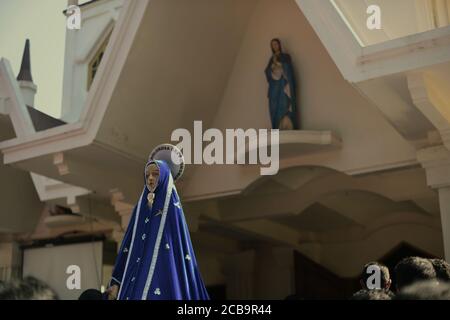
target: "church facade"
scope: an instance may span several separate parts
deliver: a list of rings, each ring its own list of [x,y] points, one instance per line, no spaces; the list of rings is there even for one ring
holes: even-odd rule
[[[177,185],[202,274],[212,297],[236,299],[281,299],[293,294],[311,298],[341,298],[350,295],[358,286],[357,280],[364,264],[377,259],[392,267],[404,255],[450,258],[450,1],[437,2],[400,0],[398,4],[378,0],[381,10],[409,17],[401,25],[395,16],[383,15],[382,30],[367,29],[365,1],[355,1],[352,7],[346,1],[278,0],[222,0],[218,1],[144,0],[133,1],[99,0],[81,4],[82,24],[81,30],[67,30],[61,119],[55,119],[34,108],[34,96],[38,89],[31,76],[32,43],[26,42],[21,71],[14,76],[6,56],[0,60],[0,149],[4,160],[0,167],[2,203],[0,210],[0,276],[6,279],[23,273],[23,250],[44,243],[94,236],[118,247],[143,184],[141,171],[151,150],[159,144],[170,143],[175,129],[185,128],[194,135],[194,121],[201,121],[204,129],[271,129],[267,83],[264,71],[271,56],[271,40],[277,38],[290,57],[295,78],[298,129],[279,131],[279,172],[274,175],[261,175],[260,164],[189,164]],[[110,280],[112,259],[103,259],[101,285]]]

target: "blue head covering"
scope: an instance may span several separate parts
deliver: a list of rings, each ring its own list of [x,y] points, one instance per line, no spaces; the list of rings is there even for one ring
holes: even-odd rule
[[[145,170],[152,163],[157,165],[160,172],[153,205],[149,207],[147,197],[149,193],[144,170],[144,187],[140,199],[135,207],[119,251],[110,285],[115,284],[120,286],[118,300],[205,300],[209,297],[199,271],[181,204],[177,193],[169,167],[164,161],[155,160],[147,163]]]

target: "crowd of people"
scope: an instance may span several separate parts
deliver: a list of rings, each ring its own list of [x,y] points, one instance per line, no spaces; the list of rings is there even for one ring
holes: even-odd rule
[[[450,264],[441,259],[429,259],[418,257],[408,257],[401,260],[395,267],[393,271],[394,282],[388,267],[378,262],[371,262],[365,265],[361,275],[360,282],[362,289],[352,295],[351,300],[450,300]],[[23,279],[17,279],[7,282],[0,282],[0,300],[58,300],[58,296],[47,284],[33,277],[26,277]],[[99,290],[93,289],[88,289],[80,295],[79,300],[101,300],[106,297]],[[379,272],[375,274],[380,278],[376,281],[374,269]]]
[[[58,297],[54,290],[53,290],[45,283],[33,277],[28,276],[23,279],[14,279],[10,281],[6,282],[0,282],[0,300],[58,300]]]
[[[450,264],[441,259],[429,259],[418,257],[408,257],[403,259],[395,266],[393,275],[395,278],[395,283],[393,283],[389,269],[383,264],[376,262],[371,262],[365,265],[363,269],[360,282],[362,289],[355,293],[350,299],[355,300],[450,300]],[[379,287],[372,287],[373,271],[376,268],[379,272],[380,278]]]
[[[0,300],[59,300],[57,293],[49,286],[45,282],[30,276],[28,276],[22,279],[16,279],[6,282],[0,282]],[[106,296],[96,289],[87,289],[80,294],[78,300],[103,300]]]

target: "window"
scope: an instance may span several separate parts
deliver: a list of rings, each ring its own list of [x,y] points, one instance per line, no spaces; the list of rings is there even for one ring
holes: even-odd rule
[[[109,41],[110,35],[107,36],[107,37],[99,48],[90,62],[88,66],[88,74],[87,89],[89,90],[92,84],[99,67],[103,57],[106,48]]]

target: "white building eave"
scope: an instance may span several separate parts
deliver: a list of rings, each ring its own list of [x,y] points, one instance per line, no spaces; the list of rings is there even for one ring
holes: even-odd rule
[[[32,134],[30,132],[18,138],[0,143],[0,149],[4,155],[4,163],[9,164],[24,160],[88,145],[94,141],[114,89],[139,26],[147,5],[148,0],[126,2],[112,34],[109,48],[106,50],[104,58],[87,98],[86,104],[80,119],[77,123],[69,124]],[[33,128],[31,121],[29,118],[24,128]],[[20,100],[14,104],[21,105]]]
[[[411,91],[409,79],[413,73],[418,73],[425,78],[431,73],[430,79],[438,79],[427,82],[427,90],[434,92],[444,98],[450,90],[450,80],[446,75],[450,69],[450,26],[443,27],[390,40],[364,47],[346,23],[346,20],[332,1],[320,1],[296,0],[297,4],[303,12],[345,79],[351,83],[364,97],[376,106],[395,129],[418,150],[434,143],[427,138],[437,130],[446,141],[446,131],[438,128],[433,120],[429,115],[433,113],[442,113],[442,106],[431,103],[427,104],[428,110],[411,97],[416,93]],[[447,125],[450,125],[450,119],[446,119]]]
[[[111,180],[98,178],[94,180],[98,183],[91,184],[86,182],[87,175],[81,175],[80,172],[89,172],[90,177],[97,172],[104,176],[112,176],[105,170],[98,170],[95,163],[91,165],[84,162],[83,156],[89,154],[98,159],[108,159],[108,163],[113,163],[117,165],[112,171],[118,171],[133,155],[125,154],[111,146],[107,146],[96,140],[96,136],[120,74],[125,62],[148,3],[148,0],[126,1],[111,36],[110,41],[97,74],[89,92],[82,114],[77,122],[65,124],[45,130],[36,132],[8,62],[2,58],[0,62],[1,74],[6,76],[1,87],[7,89],[5,98],[1,93],[2,111],[7,111],[16,132],[16,138],[0,142],[0,149],[3,154],[3,163],[37,174],[32,174],[34,184],[42,201],[59,203],[83,214],[89,206],[84,204],[86,195],[93,191],[98,192],[94,198],[96,203],[108,203],[110,196]],[[109,205],[107,209],[103,204],[104,217],[115,218],[113,207]],[[126,178],[120,180],[126,187],[131,185],[139,186],[140,180],[129,182]],[[58,184],[56,189],[46,183],[47,177],[62,182]],[[137,192],[136,188],[132,188],[123,193],[130,198]],[[62,192],[66,195],[61,198]]]
[[[450,61],[450,26],[432,30],[364,47],[357,39],[345,22],[331,1],[295,0],[303,12],[323,44],[338,67],[345,79],[352,83],[356,83],[401,72],[405,72]]]
[[[11,67],[9,61],[1,57],[0,62],[0,84],[2,88],[0,92],[0,101],[2,101],[2,107],[0,110],[0,114],[6,114],[10,117],[17,136],[32,136],[35,132],[33,124],[24,101],[18,84],[15,78]]]
[[[27,170],[36,172],[54,179],[87,188],[106,195],[109,189],[119,188],[125,195],[125,200],[133,199],[138,190],[134,185],[140,186],[140,176],[123,180],[120,173],[125,165],[136,173],[144,160],[143,153],[139,152],[143,144],[125,149],[112,138],[108,141],[99,138],[99,132],[103,131],[104,135],[112,135],[114,127],[100,130],[107,109],[111,103],[112,97],[122,73],[148,5],[148,0],[125,2],[99,69],[88,95],[84,109],[78,122],[54,128],[31,135],[0,143],[0,149],[4,155],[4,162]],[[332,5],[327,1],[296,1],[343,75],[348,81],[353,82],[371,78],[374,74],[370,68],[381,61],[392,58],[392,56],[375,56],[374,60],[366,60],[363,66],[357,62],[366,54],[375,54],[375,47],[363,49],[353,36]],[[106,168],[97,169],[116,175],[114,179],[110,178],[113,183],[102,181],[88,176],[102,165]],[[61,152],[65,160],[61,163],[83,171],[84,180],[70,168],[64,178],[60,177],[60,164],[55,159],[61,158]],[[308,163],[308,158],[316,163],[329,165],[332,161],[322,157],[302,158],[302,163]],[[252,182],[254,177],[253,169],[246,170],[244,177],[240,176],[241,181]],[[232,181],[233,185],[228,188],[221,187],[223,192],[228,193],[243,190]],[[146,141],[145,147],[153,147],[158,139],[168,139],[167,135]],[[357,168],[338,168],[346,172],[353,170],[361,171]],[[443,40],[438,47],[439,51],[444,49],[441,45],[447,45]],[[407,158],[407,164],[414,163],[415,159]],[[364,168],[363,172],[370,172],[374,167]],[[201,193],[196,192],[189,195],[195,198]],[[383,44],[378,47],[381,51],[386,49]],[[440,34],[445,29],[433,31]],[[236,171],[240,173],[242,169],[235,167]],[[413,35],[410,39],[424,35]],[[408,52],[407,56],[417,54]],[[400,159],[402,165],[406,159]],[[295,161],[296,166],[301,162]],[[97,173],[96,177],[102,176]],[[181,94],[180,99],[184,98]]]
[[[127,2],[112,35],[110,47],[105,54],[104,60],[87,98],[86,105],[78,123],[68,124],[32,134],[26,134],[14,139],[0,143],[0,148],[4,155],[4,162],[8,164],[44,155],[63,151],[88,145],[93,142],[100,125],[103,115],[106,109],[119,74],[123,66],[128,52],[133,41],[133,36],[136,32],[148,1],[142,0]],[[26,128],[32,128],[31,120],[29,120]]]
[[[389,41],[362,48],[362,54],[357,58],[354,77],[350,82],[358,82],[402,72],[407,72],[443,63],[448,63],[450,60],[450,26],[432,30],[398,39],[389,40]]]

